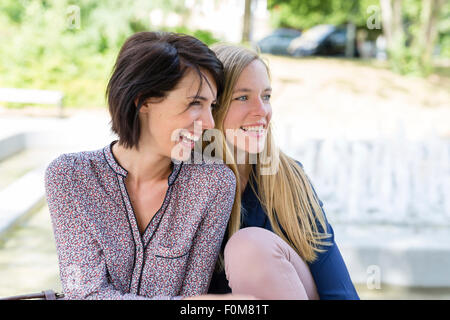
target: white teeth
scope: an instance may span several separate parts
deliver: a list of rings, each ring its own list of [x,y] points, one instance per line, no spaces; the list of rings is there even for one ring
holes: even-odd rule
[[[199,140],[200,137],[198,136],[196,136],[190,133],[191,132],[183,131],[185,132],[181,132],[180,135],[186,138],[195,142]]]
[[[251,126],[247,127],[241,127],[243,130],[248,131],[256,132],[261,133],[265,131],[264,126]]]

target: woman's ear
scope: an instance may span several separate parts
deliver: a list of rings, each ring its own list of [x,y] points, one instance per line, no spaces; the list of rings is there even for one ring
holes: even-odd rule
[[[141,102],[142,104],[139,109],[139,112],[145,113],[149,113],[151,105],[153,104],[157,104],[161,102],[166,98],[163,97],[150,97]],[[134,103],[137,109],[139,106],[139,97],[137,97],[134,101]]]
[[[142,102],[141,101],[142,105],[139,108],[139,97],[137,97],[134,101],[135,107],[140,109],[137,111],[144,113],[148,113],[148,106],[149,104],[147,100]]]

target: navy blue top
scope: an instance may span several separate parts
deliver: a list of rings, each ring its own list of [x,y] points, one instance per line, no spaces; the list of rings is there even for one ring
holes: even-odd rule
[[[321,300],[330,300],[334,299],[339,300],[358,300],[359,298],[337,245],[334,240],[334,231],[325,216],[327,231],[331,237],[324,240],[330,242],[332,246],[322,246],[326,251],[321,253],[317,253],[317,259],[312,263],[308,263],[309,267],[317,288],[319,296]],[[248,183],[242,195],[242,224],[241,228],[250,227],[260,227],[269,230],[273,232],[271,224],[264,210],[249,183]],[[213,274],[208,293],[230,293],[231,291],[224,271],[216,271]],[[228,234],[225,235],[222,245],[222,253],[228,238]],[[323,233],[323,228],[318,224],[319,231]],[[319,199],[319,203],[323,212],[323,204]],[[302,164],[298,162],[297,163],[303,168]],[[315,194],[315,189],[311,186]],[[256,183],[254,185],[256,191]]]

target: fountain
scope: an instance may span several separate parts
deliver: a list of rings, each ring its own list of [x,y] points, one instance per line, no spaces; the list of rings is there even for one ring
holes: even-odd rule
[[[435,137],[420,141],[410,141],[400,134],[393,138],[378,138],[371,140],[349,140],[340,138],[312,139],[302,142],[296,141],[295,145],[285,146],[284,150],[291,150],[288,154],[301,161],[317,192],[324,205],[328,217],[334,221],[345,223],[387,223],[407,225],[429,225],[450,226],[450,141]]]

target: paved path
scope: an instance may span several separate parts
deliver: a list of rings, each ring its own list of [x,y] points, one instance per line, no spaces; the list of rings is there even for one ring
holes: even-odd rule
[[[10,296],[28,293],[37,293],[49,289],[61,292],[59,277],[58,263],[52,228],[47,206],[46,205],[38,211],[31,215],[29,219],[23,222],[9,233],[7,239],[0,240],[0,297]]]

